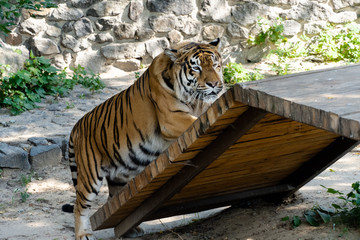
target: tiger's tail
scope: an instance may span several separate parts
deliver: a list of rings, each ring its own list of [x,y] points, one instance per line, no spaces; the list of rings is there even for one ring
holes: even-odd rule
[[[77,182],[77,167],[75,159],[74,143],[73,142],[72,135],[70,135],[69,143],[68,146],[69,146],[68,148],[69,164],[72,176],[73,186],[74,184],[74,186],[76,190]],[[68,204],[64,204],[62,207],[62,211],[72,213],[74,212],[74,205]]]

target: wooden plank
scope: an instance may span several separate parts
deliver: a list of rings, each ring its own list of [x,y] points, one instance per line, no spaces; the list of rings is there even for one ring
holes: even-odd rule
[[[146,219],[143,220],[147,221],[177,215],[192,213],[214,208],[226,206],[237,203],[242,200],[246,200],[246,199],[264,196],[269,194],[273,194],[286,192],[290,191],[295,188],[287,183],[282,185],[278,185],[250,190],[242,191],[224,195],[212,197],[207,198],[199,199],[195,201],[164,206],[159,209],[153,214]]]
[[[231,125],[215,140],[209,145],[192,160],[190,165],[185,166],[180,172],[171,179],[150,197],[145,200],[142,205],[138,208],[122,221],[119,225],[115,227],[115,235],[119,237],[126,233],[131,228],[141,223],[141,221],[149,216],[161,206],[163,202],[169,199],[174,195],[196,176],[198,174],[210,164],[238,139],[250,129],[259,121],[263,118],[266,112],[255,108],[250,108]]]
[[[296,186],[293,190],[288,192],[284,197],[290,196],[291,195],[307,183],[312,179],[318,175],[332,164],[360,143],[360,141],[355,140],[342,137],[339,137],[311,159],[305,163],[295,172],[287,178],[283,180],[283,183],[292,184],[290,185]]]

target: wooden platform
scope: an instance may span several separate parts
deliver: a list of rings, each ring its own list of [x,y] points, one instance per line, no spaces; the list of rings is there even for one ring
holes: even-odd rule
[[[121,192],[99,209],[91,218],[92,229],[96,230],[115,227],[115,235],[120,236],[143,221],[203,210],[231,204],[240,200],[263,196],[285,197],[292,194],[359,143],[360,139],[360,65],[353,65],[346,67],[291,75],[238,85],[230,89],[204,114],[155,161],[150,164],[144,171],[126,185]]]

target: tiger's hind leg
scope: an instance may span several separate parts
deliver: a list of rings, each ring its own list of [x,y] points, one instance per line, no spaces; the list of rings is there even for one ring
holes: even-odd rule
[[[78,181],[76,195],[76,201],[74,210],[75,224],[75,236],[76,240],[93,240],[97,239],[93,235],[89,217],[90,213],[91,203],[94,200],[98,193],[102,184],[102,181],[98,179],[95,183],[90,184],[90,183],[85,184],[83,180],[78,178]]]

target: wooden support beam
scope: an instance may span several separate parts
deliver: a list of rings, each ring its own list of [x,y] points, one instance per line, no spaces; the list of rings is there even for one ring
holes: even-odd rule
[[[227,206],[238,203],[243,200],[265,196],[271,194],[277,194],[287,192],[292,190],[295,188],[292,186],[287,184],[279,185],[255,189],[217,196],[204,199],[196,200],[190,202],[166,206],[158,209],[156,212],[143,221],[147,221],[176,215],[180,215],[202,211],[219,207]]]
[[[120,237],[133,227],[139,224],[157,210],[166,201],[170,199],[185,186],[196,176],[216,159],[234,143],[241,137],[244,135],[266,115],[266,111],[250,107],[247,111],[240,116],[235,122],[227,127],[217,138],[190,161],[189,165],[185,166],[180,172],[173,177],[156,192],[148,198],[133,212],[115,227],[115,236]]]
[[[353,148],[360,143],[360,141],[355,140],[343,137],[338,137],[335,141],[321,151],[311,159],[305,163],[287,178],[283,180],[283,184],[289,184],[297,187],[282,196],[284,198],[289,197],[307,183],[318,175],[323,171],[342,157],[347,153]]]

